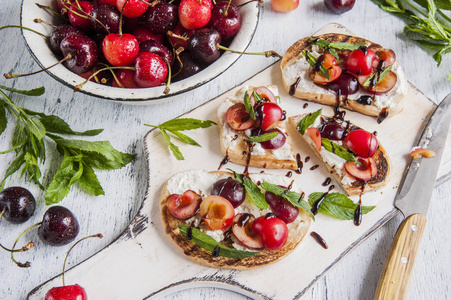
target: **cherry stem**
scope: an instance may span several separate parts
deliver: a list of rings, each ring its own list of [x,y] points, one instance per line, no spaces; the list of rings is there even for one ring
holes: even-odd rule
[[[13,249],[9,249],[5,247],[1,244],[0,243],[0,247],[6,251],[11,252],[22,252],[30,250],[34,245],[34,243],[33,242],[29,242],[29,243],[22,247],[23,248],[12,250]]]
[[[65,285],[65,267],[67,259],[72,249],[78,244],[82,241],[87,239],[90,238],[95,238],[95,237],[99,238],[103,238],[103,235],[99,233],[93,235],[87,236],[79,240],[71,246],[71,247],[68,251],[65,257],[63,265],[62,278],[62,283],[64,287]]]
[[[15,241],[11,249],[11,260],[18,266],[22,268],[27,268],[31,266],[31,262],[27,261],[24,263],[19,262],[14,259],[14,253],[15,247],[20,238],[27,232],[33,228],[41,225],[42,223],[43,222],[39,222],[29,227],[23,231]]]
[[[7,28],[18,28],[28,30],[42,36],[42,37],[47,38],[47,36],[39,32],[29,28],[17,25],[8,25],[0,27],[0,30]]]
[[[189,40],[189,38],[187,37],[181,36],[176,34],[171,31],[167,31],[167,35],[170,37],[172,37],[184,40]]]
[[[224,12],[223,11],[223,16],[225,16],[225,18],[228,14],[228,10],[232,1],[233,0],[229,0],[228,3],[228,4]]]
[[[180,65],[180,68],[178,72],[177,73],[172,75],[172,77],[174,77],[181,73],[181,72],[183,68],[183,63],[180,58],[179,54],[185,50],[183,47],[180,47],[175,50],[175,56],[177,59]]]
[[[243,52],[230,49],[221,45],[217,44],[217,47],[222,50],[227,51],[229,51],[233,53],[237,53],[251,55],[265,55],[265,57],[275,57],[282,58],[282,56],[276,52],[272,50],[261,52]]]
[[[120,15],[119,22],[119,26],[118,35],[121,36],[122,36],[123,32],[122,31],[123,15],[123,11],[125,10],[125,7],[129,0],[126,0],[121,10]]]
[[[42,20],[43,19],[37,18],[32,21],[35,23],[42,23],[52,27],[55,29],[58,27],[54,25]]]
[[[171,67],[169,61],[165,58],[163,58],[168,68],[168,73],[167,78],[165,91],[164,89],[163,94],[167,95],[169,93],[170,89],[169,87],[171,82]]]
[[[35,3],[39,8],[50,11],[54,14],[62,18],[64,18],[60,13],[56,11],[52,8],[49,6],[44,5],[37,3]]]
[[[32,75],[45,71],[67,60],[72,58],[72,54],[70,52],[68,55],[58,62],[50,66],[45,68],[31,73],[23,74],[17,74],[5,73],[3,74],[6,79],[9,79],[21,77]]]
[[[263,2],[263,0],[252,0],[245,2],[239,5],[237,5],[237,8],[239,8],[252,2],[264,3]]]
[[[85,84],[94,77],[98,75],[100,73],[107,70],[122,69],[136,70],[135,69],[134,67],[106,67],[96,71],[84,81],[81,83],[75,86],[74,91],[75,92],[80,91],[84,85]]]

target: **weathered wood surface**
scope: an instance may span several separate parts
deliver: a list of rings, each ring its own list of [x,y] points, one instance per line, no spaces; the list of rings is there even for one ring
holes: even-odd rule
[[[230,69],[207,85],[164,103],[146,106],[132,106],[115,103],[73,92],[44,74],[14,81],[0,80],[0,84],[22,88],[36,87],[45,84],[46,94],[38,98],[14,97],[17,103],[30,109],[58,115],[78,130],[105,128],[99,139],[110,140],[118,150],[139,153],[134,163],[119,171],[99,172],[98,176],[107,194],[98,198],[88,196],[75,187],[61,204],[71,209],[78,217],[81,227],[80,237],[101,231],[106,238],[83,243],[75,249],[68,261],[70,268],[110,244],[129,223],[136,213],[145,194],[147,170],[143,153],[142,139],[148,130],[144,123],[159,124],[194,108],[211,98],[235,86],[273,62],[260,57],[242,57]],[[321,2],[309,1],[301,3],[299,9],[287,14],[274,13],[271,9],[269,3],[265,3],[257,32],[249,49],[253,51],[272,49],[282,52],[296,40],[312,33],[328,23],[335,22],[341,23],[357,34],[375,41],[395,50],[406,72],[408,79],[429,98],[437,102],[444,98],[450,91],[451,83],[445,79],[451,67],[451,59],[447,55],[438,69],[428,53],[401,36],[403,22],[385,13],[369,1],[358,2],[352,11],[339,16],[329,13]],[[378,278],[389,247],[401,219],[398,215],[355,249],[332,269],[307,292],[305,299],[372,299]],[[451,262],[449,258],[451,250],[451,241],[446,238],[445,229],[450,227],[451,213],[451,182],[447,181],[436,188],[427,217],[428,221],[416,263],[409,291],[409,299],[446,299],[450,289]],[[58,248],[46,246],[36,238],[35,233],[28,233],[23,239],[36,241],[36,248],[28,253],[15,256],[21,260],[29,260],[33,263],[30,269],[20,269],[10,262],[8,253],[0,254],[0,299],[23,299],[32,288],[60,273],[67,246]],[[24,46],[23,40],[17,29],[6,29],[0,32],[2,43],[0,47],[2,73],[9,71],[20,73],[36,70],[37,66]],[[15,176],[7,183],[28,186],[41,202],[33,218],[24,225],[16,226],[1,221],[1,244],[11,245],[20,231],[41,219],[46,209],[42,203],[43,194],[33,185]],[[240,295],[225,290],[202,287],[167,295],[164,299],[245,299]],[[5,0],[0,11],[0,26],[19,23],[20,2],[12,0]],[[7,149],[11,139],[11,125],[8,132],[0,136],[1,149]],[[4,171],[12,159],[12,155],[1,155],[0,170]],[[45,174],[47,179],[55,172],[55,166],[48,165],[50,172]]]

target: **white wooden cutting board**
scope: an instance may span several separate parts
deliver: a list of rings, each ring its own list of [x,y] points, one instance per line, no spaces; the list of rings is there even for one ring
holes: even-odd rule
[[[160,191],[165,181],[175,173],[190,169],[216,170],[223,158],[219,148],[217,126],[186,133],[201,144],[202,148],[178,144],[185,157],[185,161],[177,161],[171,154],[160,132],[156,130],[150,131],[144,139],[149,172],[147,193],[138,214],[128,228],[109,246],[66,273],[66,282],[77,283],[85,288],[90,299],[145,299],[191,287],[214,286],[233,290],[258,299],[298,299],[313,283],[352,249],[397,213],[392,205],[397,189],[409,159],[408,153],[418,139],[424,125],[435,105],[416,89],[410,85],[407,105],[402,113],[379,124],[376,119],[348,111],[345,118],[370,132],[377,131],[379,140],[390,155],[393,166],[388,185],[377,191],[365,194],[362,198],[363,204],[377,206],[371,213],[364,215],[362,224],[357,228],[352,221],[341,221],[319,214],[309,230],[319,232],[329,245],[329,249],[325,250],[308,235],[292,254],[279,262],[258,269],[245,271],[225,270],[205,267],[193,262],[182,253],[163,232],[158,206]],[[290,97],[283,89],[278,62],[243,83],[255,86],[273,84],[278,84],[283,108],[289,116],[314,111],[323,106]],[[320,163],[309,149],[299,140],[293,140],[294,151],[300,154],[303,160],[308,156],[312,158],[304,166],[302,174],[293,174],[292,178],[302,186],[307,195],[313,192],[323,192],[328,188],[321,185],[330,175],[323,165],[313,171],[309,168]],[[182,117],[216,120],[216,110],[220,102],[242,86],[238,87],[208,102]],[[57,277],[30,292],[29,299],[43,299],[45,294],[51,287],[61,285],[61,278]],[[319,33],[332,32],[343,32],[347,29],[333,23],[322,29]],[[230,168],[243,173],[244,167],[229,163],[222,168]],[[288,170],[264,170],[269,173],[287,174]],[[324,107],[323,114],[333,114],[332,107]],[[450,161],[446,160],[446,167],[440,174],[448,174]],[[335,191],[341,191],[333,180],[336,187]],[[250,168],[250,172],[261,170]],[[290,134],[294,137],[295,133],[291,130]],[[308,107],[302,108],[306,102]],[[199,95],[204,98],[209,96]]]

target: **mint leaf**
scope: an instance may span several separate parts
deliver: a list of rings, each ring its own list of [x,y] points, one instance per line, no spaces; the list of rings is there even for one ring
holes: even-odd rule
[[[256,136],[251,136],[246,139],[246,141],[255,143],[259,143],[264,142],[276,137],[279,133],[280,132],[268,132],[270,133],[266,133]]]
[[[171,151],[177,160],[184,160],[184,158],[182,154],[177,146],[171,142],[170,138],[166,131],[164,129],[160,129],[161,131],[161,132],[167,141],[169,145],[169,147]]]
[[[252,200],[255,205],[261,210],[265,209],[269,207],[268,203],[267,203],[263,194],[255,183],[247,177],[246,176],[242,176],[243,180],[243,184],[245,188],[246,191]]]
[[[303,54],[310,66],[316,69],[317,68],[317,64],[318,62],[316,57],[314,56],[309,52],[305,50],[304,49]],[[319,65],[319,70],[322,76],[326,78],[328,80],[330,80],[329,72],[328,71],[322,64]]]
[[[326,138],[322,138],[321,141],[322,146],[328,151],[348,161],[354,162],[358,162],[358,161],[355,155],[350,152],[349,152],[344,148],[338,144]]]
[[[382,72],[378,73],[380,72],[373,73],[368,79],[367,78],[363,84],[364,87],[367,87],[374,86],[383,80],[391,69],[392,65],[391,65],[384,68],[383,68]]]
[[[207,128],[213,125],[216,125],[216,123],[210,120],[205,121],[192,118],[177,118],[165,122],[159,126],[153,126],[163,128],[169,130],[182,131],[187,130],[191,130],[201,128]]]
[[[74,165],[72,157],[65,157],[62,162],[60,166],[49,185],[45,193],[45,199],[46,205],[49,205],[60,202],[69,192],[71,187],[71,182],[74,175]]]
[[[103,189],[96,175],[95,174],[93,169],[88,165],[84,163],[83,164],[82,166],[83,172],[78,181],[86,190],[89,193],[95,196],[101,195],[105,194]]]
[[[20,90],[4,86],[0,85],[0,89],[1,89],[17,93],[30,96],[39,96],[43,94],[44,94],[45,90],[44,86],[41,86],[41,87],[29,90]]]
[[[313,219],[315,218],[308,205],[306,201],[302,201],[304,196],[296,192],[287,190],[287,189],[281,187],[267,182],[263,182],[261,185],[262,188],[268,192],[274,193],[276,195],[280,196],[285,199],[289,201],[290,203],[296,207],[304,209],[304,210],[310,214]]]
[[[263,97],[257,92],[254,89],[253,93],[254,99],[256,104],[262,101],[263,101]]]
[[[204,249],[211,252],[218,246],[219,248],[219,256],[227,257],[228,258],[239,259],[254,256],[260,252],[254,251],[242,251],[227,247],[217,242],[211,237],[205,233],[196,228],[191,227],[191,240],[199,246]],[[183,237],[187,238],[187,232],[189,225],[179,224],[180,233]]]
[[[315,121],[322,113],[322,109],[320,109],[316,111],[307,115],[303,118],[301,120],[296,127],[297,131],[303,135],[308,128],[312,125],[313,125]]]
[[[171,130],[167,130],[170,132],[174,135],[180,140],[185,143],[188,144],[196,146],[201,147],[195,140],[184,134],[178,131]]]
[[[342,220],[354,220],[354,213],[358,205],[355,203],[345,195],[340,193],[328,193],[325,197],[318,211],[328,215],[335,218]],[[309,204],[312,205],[324,194],[320,192],[316,192],[309,195]],[[362,206],[362,214],[366,214],[373,210],[376,206]]]
[[[6,110],[3,104],[1,102],[0,104],[0,136],[3,133],[7,126],[6,111]]]
[[[39,119],[35,117],[29,117],[27,120],[27,125],[31,133],[36,136],[39,140],[43,139],[46,133],[45,127]]]
[[[244,104],[246,112],[248,112],[250,116],[253,120],[256,120],[256,117],[254,109],[251,103],[250,102],[250,97],[247,91],[246,90],[244,97]],[[255,90],[254,93],[255,95]],[[255,100],[255,97],[254,98]]]
[[[17,156],[16,157],[6,170],[5,175],[0,185],[0,190],[3,190],[5,183],[6,179],[20,169],[20,168],[25,162],[25,153],[22,153]]]

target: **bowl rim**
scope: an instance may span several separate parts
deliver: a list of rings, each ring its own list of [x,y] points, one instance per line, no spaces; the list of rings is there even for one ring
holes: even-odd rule
[[[163,93],[165,86],[137,89],[126,89],[103,85],[91,82],[87,82],[79,92],[91,96],[115,102],[136,104],[146,104],[159,103],[168,100],[172,97],[185,93],[203,85],[216,78],[232,66],[243,54],[228,52],[222,53],[220,58],[200,72],[183,80],[171,83],[168,95]],[[241,37],[248,34],[248,38],[239,44],[239,50],[244,51],[248,48],[256,32],[260,17],[261,11],[261,6],[257,1],[255,6],[247,4],[245,7],[249,22],[245,23],[242,17],[242,25],[247,24],[246,30],[241,32]],[[84,79],[61,65],[44,71],[57,81],[70,88],[74,89],[76,85],[84,81]],[[33,42],[31,37],[36,34],[21,28],[21,34],[24,40],[26,47],[37,64],[42,68],[46,67],[41,61],[48,55],[36,53],[40,50]],[[35,6],[34,0],[21,0],[20,17],[20,25],[28,27],[32,29],[36,29],[26,24],[24,16],[29,10],[34,11],[27,4]],[[45,40],[46,49],[56,63],[59,59],[51,52],[47,40]],[[67,76],[76,76],[77,83],[75,80],[66,80],[59,76],[60,72]],[[186,86],[186,80],[193,81],[193,84]],[[119,90],[123,90],[119,93],[119,96],[115,96]],[[236,40],[231,41],[232,47]],[[30,24],[36,24],[31,20]],[[129,95],[124,98],[124,94]],[[240,31],[237,36],[240,37]]]

